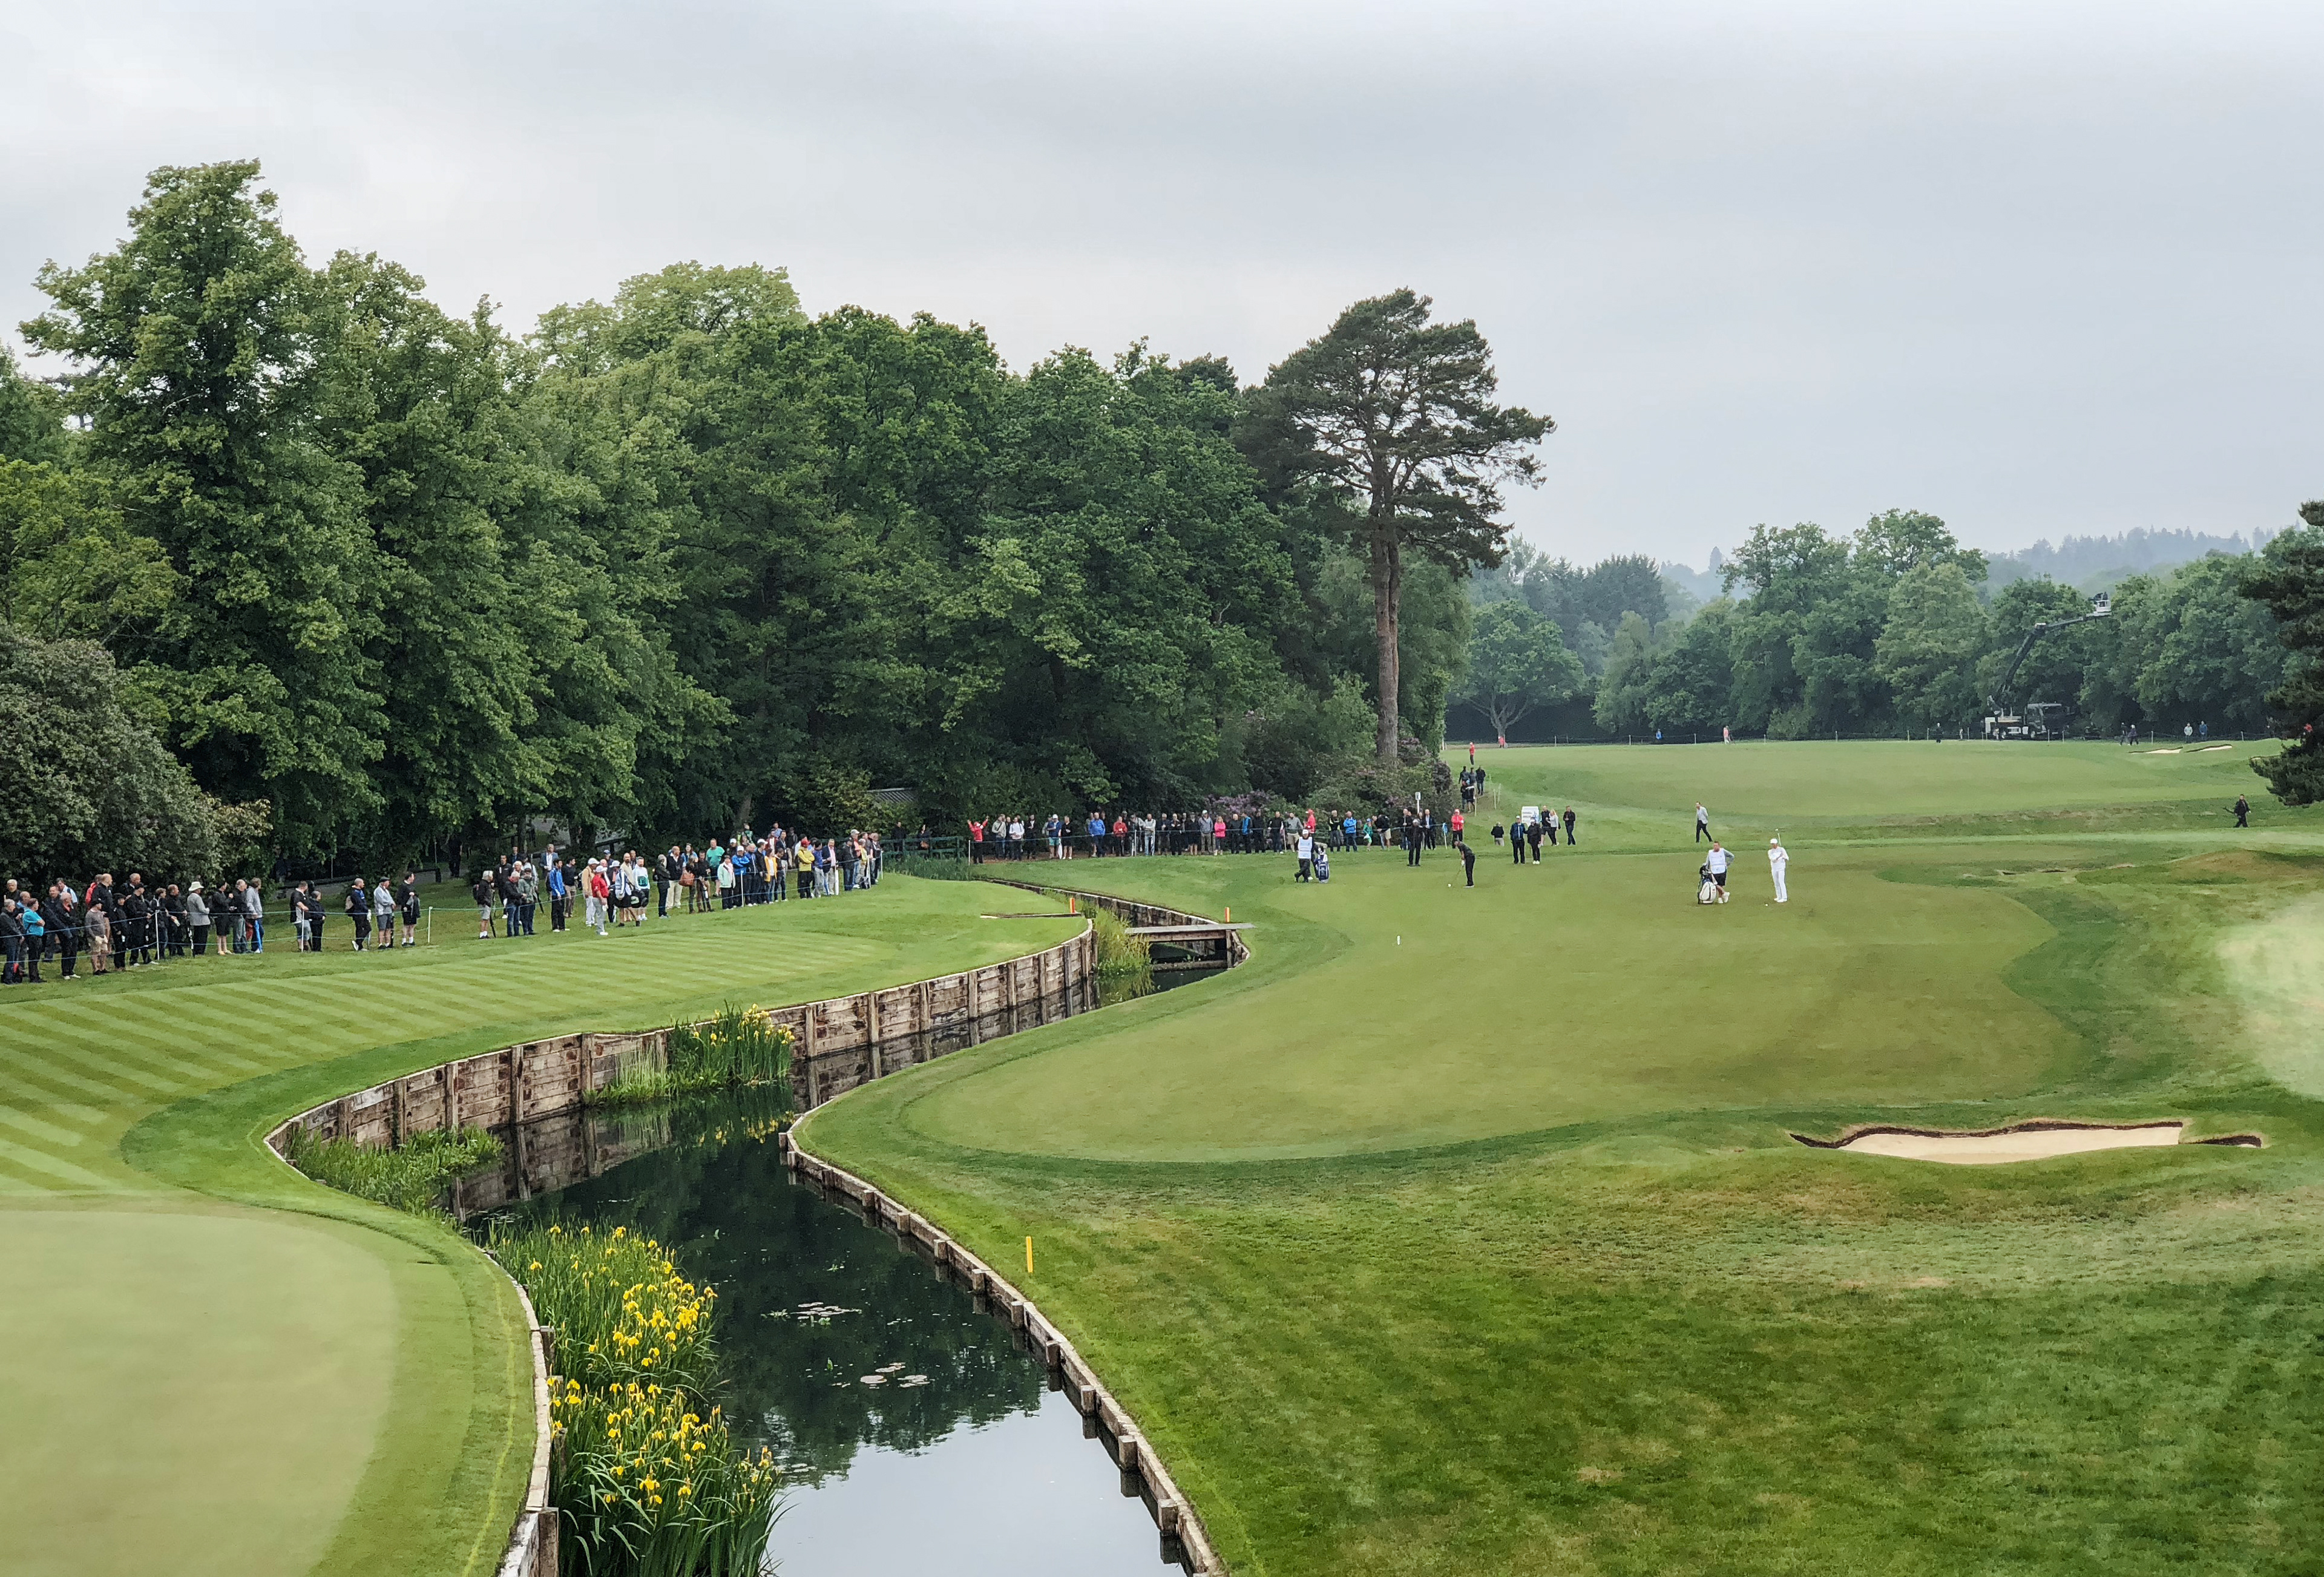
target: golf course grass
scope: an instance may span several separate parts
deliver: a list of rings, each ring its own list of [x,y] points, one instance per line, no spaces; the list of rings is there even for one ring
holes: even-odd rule
[[[971,884],[894,879],[843,899],[651,921],[638,932],[475,941],[472,908],[438,915],[434,945],[383,954],[338,950],[300,955],[281,938],[263,956],[192,959],[68,985],[11,988],[0,1001],[0,1480],[8,1486],[0,1564],[13,1577],[87,1577],[153,1570],[251,1577],[327,1572],[477,1573],[495,1566],[531,1462],[533,1416],[521,1312],[503,1277],[448,1228],[342,1195],[290,1173],[263,1149],[263,1134],[296,1111],[405,1072],[513,1042],[575,1030],[646,1028],[707,1015],[724,1002],[792,1003],[964,969],[1050,945],[1079,930],[1079,920],[982,920],[989,892]]]
[[[1450,852],[1342,853],[1328,886],[1296,885],[1283,856],[1093,861],[1032,875],[1250,922],[1251,963],[1228,976],[968,1051],[855,1092],[807,1120],[801,1140],[1000,1259],[1031,1234],[1040,1250],[1028,1288],[1135,1411],[1238,1573],[2312,1572],[2315,1490],[2324,1470],[2324,816],[2264,801],[2242,745],[2208,752],[1953,742],[1492,750],[1479,829],[1527,804],[1576,807],[1582,839],[1519,870],[1481,834],[1473,890]],[[2184,1119],[2189,1142],[1973,1168],[1806,1148],[1863,1122],[1977,1131],[2043,1118],[2115,1122]],[[1695,801],[1738,852],[1732,903],[1696,906]],[[1778,830],[1792,851],[1790,904],[1772,904],[1763,850]],[[2260,801],[2246,832],[2227,812],[2239,791]],[[2191,1142],[2256,1132],[2264,1149]]]

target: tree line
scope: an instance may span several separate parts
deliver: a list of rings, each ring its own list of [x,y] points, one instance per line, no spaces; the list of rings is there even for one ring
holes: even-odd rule
[[[1586,736],[1717,735],[1722,729],[1773,738],[1977,733],[2020,642],[2034,626],[2089,612],[2090,597],[2043,576],[1991,588],[1984,555],[1961,547],[1939,517],[1891,510],[1847,536],[1812,524],[1757,529],[1721,569],[1728,594],[1699,606],[1642,557],[1610,558],[1587,570],[1520,550],[1473,573],[1471,659],[1459,698],[1498,733],[1531,716],[1535,730]],[[2319,720],[2318,657],[2324,641],[2324,503],[2302,505],[2303,526],[2275,535],[2259,553],[2216,553],[2172,569],[2130,576],[2113,587],[2111,616],[2058,632],[2035,643],[2002,700],[2057,702],[2070,733],[2094,737],[2207,726],[2212,733],[2283,733],[2296,747],[2268,770],[2278,792],[2319,798],[2314,728]]]
[[[10,868],[199,864],[197,850],[312,862],[343,851],[396,861],[505,842],[533,817],[639,837],[779,819],[821,828],[875,823],[874,788],[910,787],[931,821],[982,807],[1190,803],[1210,794],[1392,791],[1432,753],[1467,650],[1466,572],[1501,551],[1498,481],[1526,478],[1546,420],[1495,406],[1489,351],[1473,324],[1438,322],[1409,290],[1360,304],[1255,389],[1216,357],[1172,362],[1139,345],[1107,361],[1072,347],[1012,372],[980,328],[847,309],[810,317],[780,270],[678,263],[510,334],[484,304],[456,316],[394,262],[347,252],[312,264],[283,226],[253,161],[156,171],[114,250],[38,275],[50,304],[22,333],[65,372],[37,382],[0,360],[0,773],[35,809],[6,833]]]
[[[894,819],[872,791],[904,786],[932,824],[995,807],[1181,806],[1244,793],[1353,808],[1432,786],[1447,706],[1462,700],[1508,724],[1546,708],[1561,732],[1878,733],[1960,724],[2020,630],[2082,600],[2040,579],[2001,588],[1933,517],[1894,511],[1851,536],[1761,528],[1725,567],[1727,595],[1697,607],[1639,557],[1580,568],[1508,541],[1501,490],[1533,484],[1550,419],[1499,403],[1487,341],[1408,290],[1360,302],[1250,387],[1223,360],[1065,349],[1013,371],[976,326],[803,309],[781,270],[677,263],[510,333],[485,304],[447,312],[408,269],[370,253],[307,259],[250,161],[156,171],[114,249],[38,275],[50,306],[21,330],[62,373],[35,381],[0,355],[0,862],[17,872],[404,860],[504,845],[544,816],[584,842],[606,830],[652,839],[774,820],[825,830]],[[2220,730],[2313,725],[2318,521],[2250,558],[2209,560],[2120,586],[2116,617],[2042,647],[2019,688],[2076,704],[2083,727],[2200,716]]]

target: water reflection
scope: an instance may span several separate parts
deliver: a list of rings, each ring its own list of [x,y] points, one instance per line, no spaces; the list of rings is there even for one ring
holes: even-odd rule
[[[795,1483],[770,1550],[787,1577],[905,1577],[940,1567],[952,1576],[1148,1573],[1183,1552],[1159,1537],[1132,1475],[1123,1476],[1010,1327],[978,1309],[968,1292],[844,1204],[828,1202],[781,1166],[775,1139],[784,1102],[748,1092],[641,1111],[586,1112],[525,1125],[499,1173],[462,1184],[462,1206],[530,1221],[630,1226],[668,1244],[687,1275],[715,1286],[720,1301],[720,1396],[741,1443],[770,1447]],[[1163,974],[1154,983],[1166,990],[1190,978]]]
[[[715,1286],[720,1305],[722,1398],[739,1434],[770,1449],[803,1479],[845,1472],[859,1446],[918,1452],[954,1430],[1037,1409],[1045,1387],[1043,1372],[1013,1347],[1006,1326],[975,1314],[966,1295],[853,1213],[825,1202],[781,1167],[766,1104],[747,1095],[672,1108],[663,1114],[668,1143],[596,1178],[533,1200],[522,1211],[530,1221],[626,1224],[670,1246],[689,1276]]]

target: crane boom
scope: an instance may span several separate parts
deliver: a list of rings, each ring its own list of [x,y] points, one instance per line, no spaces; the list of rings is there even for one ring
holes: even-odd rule
[[[1988,697],[1986,733],[1989,738],[2031,737],[2031,732],[2018,716],[2006,710],[2016,676],[2034,647],[2046,634],[2111,616],[2110,595],[2101,593],[2093,601],[2090,612],[2078,616],[2037,623],[2028,630]]]

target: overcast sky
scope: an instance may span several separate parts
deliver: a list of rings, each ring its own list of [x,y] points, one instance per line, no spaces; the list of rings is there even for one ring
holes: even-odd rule
[[[1489,336],[1508,398],[1556,417],[1544,486],[1510,501],[1524,535],[1577,559],[1636,550],[1696,563],[1762,521],[1853,528],[1879,508],[1925,508],[1987,549],[2133,527],[2276,528],[2324,487],[2323,5],[1968,3],[1412,5],[64,5],[0,2],[0,322],[36,311],[35,269],[111,246],[150,167],[255,155],[309,256],[372,249],[417,268],[447,307],[490,296],[511,325],[677,259],[786,265],[811,310],[848,304],[982,323],[1018,367],[1062,345],[1224,355],[1253,380],[1358,297],[1408,283]]]

